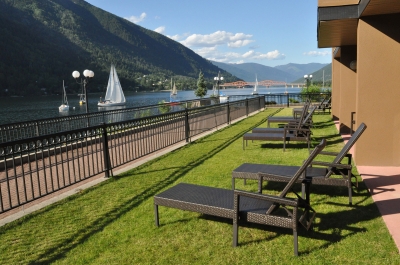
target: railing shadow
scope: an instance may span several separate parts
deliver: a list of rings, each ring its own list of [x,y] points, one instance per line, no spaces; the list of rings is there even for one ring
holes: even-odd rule
[[[57,260],[65,256],[70,251],[87,240],[92,236],[103,230],[107,226],[128,212],[142,204],[145,201],[149,199],[187,174],[192,169],[200,165],[205,161],[223,150],[242,136],[242,135],[249,130],[247,128],[234,135],[222,144],[199,157],[194,158],[187,166],[178,168],[168,176],[147,188],[130,199],[113,207],[113,209],[101,215],[98,219],[75,231],[64,240],[50,247],[35,257],[35,260],[40,260],[40,262],[32,262],[32,264],[48,264]],[[49,211],[58,206],[52,205],[38,213],[34,213],[24,218],[24,223],[38,214],[43,214],[43,212]],[[113,181],[120,181],[118,180],[131,176],[126,173],[115,177]],[[145,164],[148,166],[158,161],[162,158],[157,158]],[[257,126],[265,122],[268,117],[266,117],[254,125]],[[19,225],[19,221],[9,225],[8,229]],[[84,193],[93,191],[95,189],[91,189],[82,192]],[[103,183],[99,185],[105,185],[108,183]],[[138,168],[145,166],[144,164]]]

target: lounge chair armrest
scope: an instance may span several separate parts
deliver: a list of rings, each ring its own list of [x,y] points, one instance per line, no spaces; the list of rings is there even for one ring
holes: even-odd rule
[[[293,131],[308,133],[311,133],[311,130],[308,128],[292,128],[286,127],[284,128],[286,132]]]
[[[323,155],[337,156],[339,154],[336,152],[322,151],[318,154]]]
[[[276,196],[263,194],[250,192],[239,190],[234,190],[234,193],[235,197],[238,196],[243,196],[252,198],[259,199],[271,202],[278,203],[283,205],[294,206],[298,206],[298,199],[287,198],[283,198]]]
[[[336,156],[340,153],[335,152],[323,151],[322,151],[318,154],[321,155],[325,155]],[[348,153],[344,156],[348,158],[348,164],[351,164],[352,156],[352,154],[350,153]]]
[[[328,167],[332,167],[344,169],[352,169],[352,165],[350,164],[331,163],[327,162],[318,161],[314,161],[310,164],[314,165],[318,165]]]

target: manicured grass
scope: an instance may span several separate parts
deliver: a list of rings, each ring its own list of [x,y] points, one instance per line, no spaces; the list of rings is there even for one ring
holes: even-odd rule
[[[159,264],[351,264],[400,264],[398,251],[370,195],[362,182],[353,195],[353,206],[348,206],[347,187],[312,186],[311,204],[318,214],[312,232],[299,227],[299,257],[293,257],[293,238],[291,229],[251,225],[239,228],[239,247],[232,248],[232,221],[159,206],[161,227],[156,227],[154,223],[153,196],[179,182],[185,182],[231,189],[231,171],[244,162],[298,165],[309,155],[305,143],[289,143],[286,153],[282,151],[282,143],[255,141],[242,150],[242,135],[256,126],[266,127],[266,117],[277,110],[269,109],[159,158],[28,216],[0,228],[0,264]],[[313,146],[325,137],[329,143],[326,150],[339,151],[343,143],[328,115],[314,115]],[[277,194],[282,187],[282,183],[264,183],[264,193]],[[239,179],[236,185],[238,189],[257,191],[257,182],[248,181],[246,186]],[[291,115],[291,109],[284,109],[276,115]]]

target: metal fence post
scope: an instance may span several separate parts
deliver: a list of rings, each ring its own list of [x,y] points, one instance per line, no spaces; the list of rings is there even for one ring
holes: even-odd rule
[[[227,124],[230,124],[230,104],[228,100],[227,105]]]
[[[190,130],[189,119],[188,110],[189,109],[185,108],[185,136],[186,142],[189,142],[190,138]]]
[[[102,123],[103,126],[102,127],[103,132],[102,136],[103,150],[103,158],[105,169],[105,177],[108,178],[111,176],[112,176],[112,170],[109,151],[108,145],[107,128],[107,127],[105,123]]]
[[[248,104],[248,99],[247,97],[245,102],[246,110],[246,115],[247,117],[249,113]]]
[[[287,94],[287,106],[289,109],[289,94],[287,92],[286,96]]]

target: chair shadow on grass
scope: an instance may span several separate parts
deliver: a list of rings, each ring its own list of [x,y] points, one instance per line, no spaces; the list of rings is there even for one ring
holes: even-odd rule
[[[299,255],[304,254],[309,254],[319,249],[326,249],[331,245],[359,233],[363,233],[368,231],[367,228],[361,227],[357,227],[360,223],[372,220],[381,216],[373,202],[365,206],[356,206],[338,211],[327,213],[317,213],[317,222],[314,221],[312,228],[308,231],[299,224],[298,229],[299,236],[304,238],[303,243],[308,239],[313,239],[322,242],[311,247],[306,243],[308,250],[302,251],[302,247],[300,243],[299,248]],[[271,241],[283,235],[292,236],[292,232],[288,229],[252,223],[240,222],[240,227],[242,228],[255,229],[267,232],[265,238],[255,240],[248,238],[239,240],[239,246],[252,245],[250,244],[258,243],[262,244],[264,242]],[[227,229],[232,233],[232,220],[230,219],[203,214],[200,214],[199,219],[228,224]],[[181,222],[179,221],[175,221],[171,223]],[[181,221],[187,222],[186,219]],[[290,245],[291,241],[287,243]]]
[[[307,254],[312,252],[317,249],[324,249],[350,236],[368,231],[366,227],[358,227],[364,222],[372,220],[381,217],[377,206],[372,202],[365,204],[366,199],[370,199],[370,195],[364,183],[361,182],[358,191],[353,187],[353,192],[354,205],[348,205],[347,200],[347,187],[335,187],[319,185],[312,185],[311,190],[311,206],[317,210],[317,220],[313,225],[311,230],[307,231],[300,225],[298,230],[301,237],[313,239],[323,242],[314,248],[307,247],[311,250],[305,251],[301,251],[301,245],[299,245],[300,254]],[[270,240],[281,235],[292,235],[291,231],[287,229],[257,224],[244,223],[239,226],[243,227],[254,228],[277,233],[273,238],[269,236],[262,240],[257,240],[242,242],[240,245],[265,242],[265,240]],[[286,183],[271,182],[267,182],[263,187],[263,191],[278,192],[282,190]],[[330,212],[326,213],[318,212],[317,207],[324,204],[333,205],[337,207],[339,211]],[[209,220],[225,222],[231,224],[233,220],[216,217],[204,215],[200,217]],[[328,201],[330,197],[340,197],[343,196],[344,203]],[[301,184],[296,184],[295,191],[300,195]],[[317,194],[324,195],[328,195],[328,197],[317,199]]]
[[[265,117],[255,124],[233,135],[222,144],[193,159],[193,161],[184,167],[180,167],[160,181],[151,186],[144,188],[142,192],[131,198],[119,204],[114,206],[114,208],[100,216],[99,218],[81,228],[76,230],[63,240],[58,241],[56,244],[49,246],[36,256],[30,262],[36,264],[48,264],[64,257],[67,253],[87,240],[92,236],[102,231],[107,226],[128,212],[142,204],[145,201],[149,199],[187,174],[191,170],[225,149],[243,136],[243,134],[265,122],[268,117]],[[17,226],[22,222],[26,222],[38,215],[51,210],[59,206],[61,202],[49,206],[25,217],[21,220],[9,225],[7,229],[12,229],[13,225]],[[83,191],[79,194],[71,196],[68,200],[72,200],[79,196],[83,196],[88,193],[94,192],[103,185],[107,185],[106,181],[96,186]],[[164,157],[159,157],[148,162],[136,168],[136,170],[155,164]],[[132,176],[132,173],[128,172],[113,177],[113,181],[118,181],[121,179]],[[199,141],[203,141],[213,135],[209,135]],[[231,127],[226,127],[220,131],[228,129]],[[68,222],[66,219],[64,222]]]

